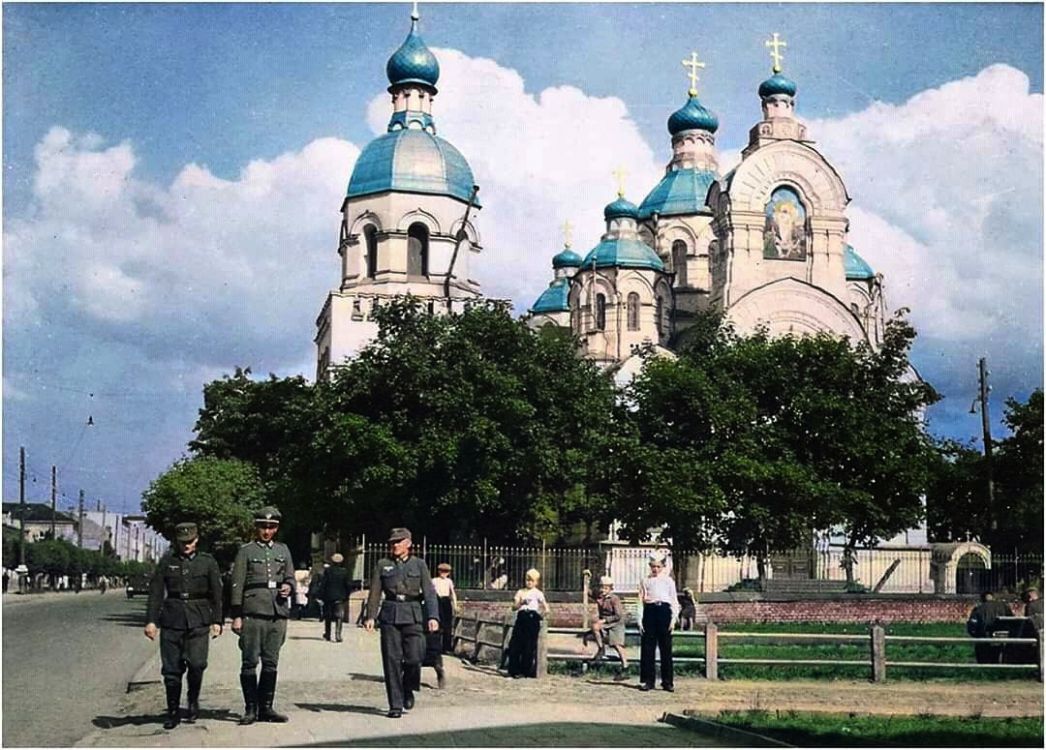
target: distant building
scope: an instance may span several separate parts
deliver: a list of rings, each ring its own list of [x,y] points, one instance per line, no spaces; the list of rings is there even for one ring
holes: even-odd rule
[[[25,514],[24,518],[26,538],[27,542],[34,542],[49,537],[52,529],[52,513],[53,513],[55,537],[68,540],[75,543],[77,539],[77,523],[75,518],[60,511],[52,511],[50,504],[26,502],[24,508]],[[22,517],[22,504],[18,502],[3,502],[2,507],[2,520],[4,525],[19,529]]]

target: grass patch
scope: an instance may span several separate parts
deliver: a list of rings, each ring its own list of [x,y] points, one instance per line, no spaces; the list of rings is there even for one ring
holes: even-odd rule
[[[871,678],[869,628],[866,623],[805,622],[801,623],[758,623],[725,625],[720,628],[719,659],[776,659],[842,661],[863,661],[868,665],[768,665],[719,663],[719,674],[724,679],[784,680],[815,679],[867,680]],[[952,682],[990,682],[1035,679],[1035,669],[951,669],[936,667],[891,667],[890,662],[924,662],[972,664],[976,661],[971,643],[908,643],[887,640],[887,679]],[[964,623],[894,623],[884,627],[887,635],[935,637],[966,637]],[[732,632],[761,633],[803,633],[861,635],[863,640],[851,643],[823,643],[816,641],[772,642],[764,639],[722,637]],[[704,657],[704,638],[676,637],[673,641],[673,652],[676,657]],[[553,673],[581,675],[582,671],[579,663],[552,662],[550,669]],[[629,635],[628,643],[632,664],[628,671],[631,676],[638,677],[638,638]],[[703,674],[703,663],[676,663],[675,672],[682,676]],[[610,675],[615,671],[615,663],[590,668],[589,674]]]
[[[1005,718],[920,716],[873,716],[803,712],[725,711],[711,719],[726,725],[760,734],[797,746],[858,747],[882,746],[893,747],[931,746],[936,747],[1043,747],[1043,724],[1041,718]]]

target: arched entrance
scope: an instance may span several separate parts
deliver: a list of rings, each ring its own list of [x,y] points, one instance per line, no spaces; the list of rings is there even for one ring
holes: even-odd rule
[[[960,543],[937,543],[932,545],[931,574],[934,581],[935,594],[973,594],[980,593],[989,583],[990,570],[992,566],[990,549],[978,542],[962,542]]]

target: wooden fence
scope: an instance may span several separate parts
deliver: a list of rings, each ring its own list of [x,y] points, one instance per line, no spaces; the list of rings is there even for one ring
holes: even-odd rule
[[[1035,670],[1038,681],[1043,682],[1044,660],[1043,631],[1039,631],[1038,638],[992,638],[901,636],[887,635],[883,626],[872,626],[867,635],[850,634],[768,633],[722,631],[714,624],[708,623],[703,631],[675,631],[673,639],[704,638],[704,656],[680,657],[673,656],[673,661],[679,663],[704,663],[704,676],[708,679],[719,679],[719,664],[786,665],[817,666],[869,666],[871,681],[878,682],[886,680],[887,666],[952,669]],[[887,646],[888,642],[903,643],[963,643],[972,646],[979,644],[1032,645],[1038,648],[1038,664],[999,664],[893,661],[887,659]],[[719,641],[735,638],[758,639],[768,641],[838,643],[868,643],[869,658],[858,660],[744,658],[726,658],[719,656]],[[545,659],[557,661],[588,661],[588,655],[549,653],[544,648]],[[549,634],[564,634],[581,635],[588,631],[581,628],[554,628],[548,628]],[[639,635],[638,629],[627,629],[626,634]]]

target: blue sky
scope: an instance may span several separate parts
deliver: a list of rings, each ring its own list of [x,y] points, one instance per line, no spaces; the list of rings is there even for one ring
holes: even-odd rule
[[[32,499],[45,498],[50,464],[58,464],[63,496],[72,500],[80,487],[112,508],[134,509],[147,483],[181,454],[190,435],[204,382],[243,364],[261,373],[310,374],[315,315],[337,278],[337,214],[356,154],[387,121],[384,65],[409,28],[409,4],[368,4],[4,4],[4,498],[17,498],[17,446],[28,448]],[[547,284],[563,218],[577,224],[576,246],[598,240],[601,206],[614,196],[613,166],[629,170],[629,198],[641,200],[669,156],[666,118],[684,102],[688,83],[680,61],[695,49],[706,63],[699,86],[702,100],[721,120],[716,143],[724,165],[737,155],[760,112],[755,90],[770,69],[763,41],[775,30],[786,40],[784,71],[799,84],[797,113],[850,188],[853,244],[886,279],[890,306],[908,305],[921,334],[914,358],[918,369],[947,397],[930,415],[933,430],[964,439],[978,435],[979,419],[966,414],[976,389],[976,357],[992,361],[995,417],[1006,395],[1024,396],[1042,382],[1042,6],[1038,4],[671,4],[422,4],[422,33],[444,67],[435,108],[437,127],[468,157],[483,189],[484,257],[476,276],[490,295],[511,297],[524,310]]]

